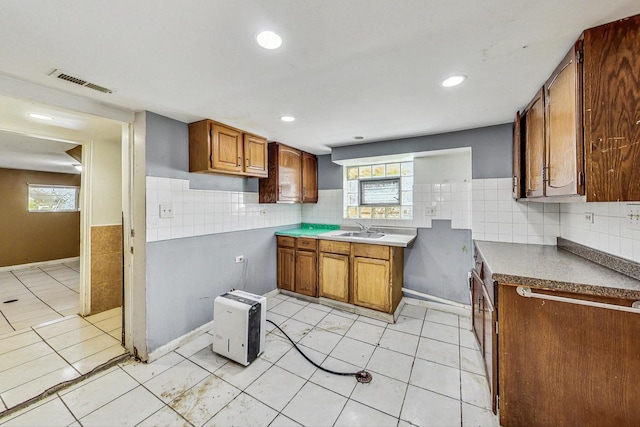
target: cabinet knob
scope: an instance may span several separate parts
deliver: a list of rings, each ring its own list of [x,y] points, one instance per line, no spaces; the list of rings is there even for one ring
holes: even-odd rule
[[[240,157],[238,157],[238,164],[236,165],[240,166],[242,161],[242,158]]]
[[[246,166],[250,166],[250,163],[249,158],[246,158],[245,160],[245,164]]]

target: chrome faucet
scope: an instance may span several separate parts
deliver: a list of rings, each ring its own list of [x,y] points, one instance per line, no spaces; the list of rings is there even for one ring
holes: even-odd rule
[[[356,223],[360,228],[360,232],[368,232],[369,228],[370,227],[365,226],[359,222],[356,222]]]

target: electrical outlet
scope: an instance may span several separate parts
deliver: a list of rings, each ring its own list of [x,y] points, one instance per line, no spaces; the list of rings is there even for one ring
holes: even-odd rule
[[[162,218],[173,218],[174,216],[174,208],[173,204],[166,203],[164,204],[160,204],[159,207],[159,217]]]
[[[626,213],[625,228],[635,230],[640,230],[640,204],[626,204]]]
[[[584,215],[584,219],[585,223],[589,224],[593,224],[594,222],[594,213],[590,212],[585,212]]]
[[[267,214],[267,209],[261,209],[260,212],[260,216],[266,216]]]
[[[435,216],[436,214],[436,207],[434,206],[426,206],[424,209],[424,215],[427,216]]]
[[[235,257],[235,262],[238,263],[243,263],[245,259],[244,255],[240,255]]]

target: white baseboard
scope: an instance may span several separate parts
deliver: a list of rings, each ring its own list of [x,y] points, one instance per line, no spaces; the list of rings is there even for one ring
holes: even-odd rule
[[[147,360],[144,362],[150,363],[173,351],[183,345],[212,329],[214,321],[213,320],[171,341],[164,345],[159,347],[147,355]]]
[[[61,259],[45,261],[17,265],[11,266],[0,267],[0,272],[27,269],[42,266],[58,264],[62,263],[78,261],[80,258],[78,255],[77,257],[73,257]]]
[[[410,305],[414,305],[426,308],[431,309],[448,312],[459,315],[469,317],[471,316],[471,306],[465,306],[465,308],[458,307],[441,303],[433,302],[404,296],[405,303]]]

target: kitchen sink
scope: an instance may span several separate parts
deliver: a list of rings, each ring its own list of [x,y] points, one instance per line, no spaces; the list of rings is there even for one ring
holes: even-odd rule
[[[339,234],[339,236],[350,237],[364,238],[375,239],[381,238],[385,236],[385,234],[376,232],[347,232]]]

